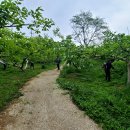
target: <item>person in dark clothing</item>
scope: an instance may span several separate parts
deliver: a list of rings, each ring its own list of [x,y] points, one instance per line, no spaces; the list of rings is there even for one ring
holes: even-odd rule
[[[57,64],[57,69],[60,70],[60,66],[61,60],[57,55],[57,58],[55,60],[56,66]]]
[[[31,68],[34,69],[34,62],[30,61],[30,70]]]
[[[108,62],[104,63],[103,67],[105,72],[107,82],[108,81],[112,80],[111,79],[111,73],[110,72],[111,68],[114,69],[114,67],[112,65],[113,60],[109,60]]]
[[[3,70],[6,70],[7,66],[7,64],[5,63],[2,65],[4,66]]]
[[[45,69],[45,62],[43,60],[41,63],[41,68],[44,69]]]

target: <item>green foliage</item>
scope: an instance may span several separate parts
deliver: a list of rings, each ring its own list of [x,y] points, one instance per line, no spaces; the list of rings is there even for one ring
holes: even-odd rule
[[[113,74],[113,78],[114,77],[118,79],[118,78],[122,78],[122,80],[126,82],[123,83],[126,83],[127,76],[126,78],[127,72],[127,65],[124,61],[118,60],[120,61],[115,61],[113,64],[113,65],[115,69],[114,71],[116,72]]]
[[[129,103],[130,98],[129,94],[130,92],[130,88],[126,87],[127,73],[127,67],[130,60],[130,50],[129,52],[130,45],[129,43],[130,37],[123,34],[118,34],[108,31],[104,33],[104,40],[102,44],[93,46],[89,46],[85,47],[81,45],[72,47],[67,49],[68,51],[66,54],[67,63],[61,72],[60,77],[57,81],[63,89],[69,90],[73,101],[78,105],[80,109],[84,110],[87,115],[88,115],[98,123],[106,130],[128,130],[130,127],[130,101]],[[114,58],[114,62],[113,64],[114,68],[111,72],[111,76],[112,80],[111,82],[105,82],[105,73],[103,67],[103,63]],[[72,43],[68,40],[66,40],[67,43]]]
[[[99,55],[101,55],[107,58],[113,58],[117,60],[122,60],[128,62],[129,58],[130,60],[130,54],[129,56],[130,50],[130,41],[129,43],[130,39],[130,36],[123,34],[119,34],[113,33],[109,31],[107,31],[103,34],[105,35],[103,43],[98,49]]]
[[[43,71],[43,70],[40,69],[43,67],[44,64],[44,69],[48,69],[48,65],[54,65],[54,60],[59,52],[60,56],[62,56],[64,52],[65,51],[62,52],[61,42],[56,42],[51,38],[44,36],[46,37],[40,37],[42,36],[28,38],[23,34],[19,32],[14,32],[8,29],[2,29],[4,28],[0,29],[0,60],[4,61],[7,65],[7,67],[6,71],[3,71],[3,67],[1,63],[0,66],[0,71],[1,75],[0,82],[0,111],[11,101],[15,98],[20,96],[22,94],[19,92],[19,88],[23,86],[23,84],[27,81],[32,77]],[[35,69],[34,70],[28,69],[25,71],[21,72],[19,69],[25,57],[30,61],[34,62]],[[35,64],[39,63],[42,64],[38,66]],[[15,65],[15,66],[12,65],[16,64]]]
[[[34,62],[44,62],[42,61],[49,63],[47,62],[53,63],[55,58],[58,53],[62,56],[64,52],[62,48],[61,50],[61,43],[59,42],[54,42],[54,40],[48,37],[42,37],[40,36],[36,37],[28,38],[21,33],[17,32],[12,32],[11,30],[5,29],[1,29],[0,32],[1,36],[0,41],[0,58],[7,62],[9,64],[13,64],[14,60],[16,62],[18,62],[18,64],[21,64],[22,61],[25,57]]]
[[[0,4],[0,28],[11,27],[16,27],[17,30],[21,30],[19,29],[23,27],[21,26],[27,25],[28,28],[35,31],[36,33],[40,33],[40,27],[43,32],[43,30],[45,31],[49,29],[53,24],[54,26],[54,22],[51,19],[45,18],[42,16],[42,11],[44,10],[40,7],[36,8],[36,10],[29,10],[25,7],[22,7],[21,5],[23,0],[3,0]],[[25,23],[25,21],[28,17],[32,19],[32,23]]]
[[[101,62],[99,62],[93,61],[93,67],[87,71],[83,70],[82,71],[78,71],[73,67],[64,67],[58,80],[57,81],[63,89],[69,90],[72,98],[73,102],[77,104],[80,109],[84,110],[86,114],[102,126],[104,130],[126,130],[130,128],[130,101],[129,103],[130,97],[129,93],[130,91],[130,87],[126,88],[125,86],[126,74],[125,63],[121,61],[117,61],[113,63],[114,68],[115,68],[112,72],[112,81],[110,82],[105,81],[105,77],[102,66]]]

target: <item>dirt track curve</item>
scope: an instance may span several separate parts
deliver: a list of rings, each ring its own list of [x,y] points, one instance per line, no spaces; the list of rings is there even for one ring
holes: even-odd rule
[[[25,94],[16,101],[9,106],[5,111],[0,114],[0,130],[101,130],[89,117],[85,116],[83,112],[78,109],[72,102],[70,99],[69,95],[64,91],[58,88],[56,83],[56,79],[60,73],[56,70],[49,70],[51,71],[44,72],[39,75],[28,82],[26,84],[21,91]]]

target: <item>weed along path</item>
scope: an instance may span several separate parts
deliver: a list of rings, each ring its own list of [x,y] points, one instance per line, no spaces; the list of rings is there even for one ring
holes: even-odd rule
[[[22,90],[23,94],[23,96],[13,103],[0,115],[1,121],[0,120],[1,125],[0,130],[101,130],[89,117],[85,116],[83,112],[78,109],[72,102],[69,95],[68,96],[67,92],[58,88],[56,83],[56,79],[60,73],[56,70],[49,70],[51,71],[44,72],[34,78],[30,81],[26,83]]]

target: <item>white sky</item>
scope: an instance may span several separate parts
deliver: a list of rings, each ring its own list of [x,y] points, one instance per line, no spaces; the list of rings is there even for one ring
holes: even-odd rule
[[[75,15],[80,13],[80,11],[88,11],[92,12],[93,15],[96,16],[103,18],[104,18],[104,20],[108,25],[111,30],[120,33],[124,33],[128,34],[130,27],[130,0],[24,0],[24,5],[30,9],[34,9],[38,6],[40,6],[44,9],[43,16],[50,18],[52,18],[56,25],[57,26],[60,28],[61,32],[63,35],[67,35],[72,34],[72,30],[70,24],[70,19]],[[30,35],[30,31],[27,31],[26,29],[27,35]]]

